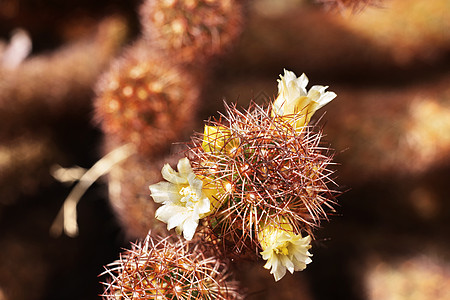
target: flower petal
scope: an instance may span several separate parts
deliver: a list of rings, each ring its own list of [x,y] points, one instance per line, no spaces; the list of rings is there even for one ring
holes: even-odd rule
[[[149,187],[153,200],[158,203],[163,203],[170,202],[174,203],[179,202],[180,196],[178,188],[174,185],[168,182],[161,182],[154,184],[149,186]]]
[[[159,220],[168,224],[168,228],[169,230],[179,225],[182,221],[178,222],[177,220],[179,220],[181,215],[186,211],[186,208],[182,207],[183,206],[167,204],[158,208],[155,213],[155,217]]]
[[[278,281],[284,277],[286,273],[286,268],[281,264],[277,264],[273,266],[272,265],[272,269],[270,273],[274,275],[275,282],[276,281]]]
[[[317,109],[319,109],[331,101],[338,96],[337,95],[337,94],[333,92],[329,91],[330,92],[325,92],[320,99],[319,105]]]
[[[193,237],[198,226],[198,219],[188,218],[187,218],[184,223],[183,226],[183,235],[186,240],[191,240]]]
[[[286,267],[288,271],[292,274],[294,272],[295,266],[294,268],[294,264],[289,257],[286,255],[279,255],[281,262],[282,265]]]
[[[302,75],[296,79],[296,82],[299,87],[301,87],[303,93],[306,94],[306,86],[308,85],[309,81],[309,80],[305,73],[302,73]],[[292,72],[294,75],[294,76],[296,75]]]
[[[189,213],[185,208],[181,207],[180,208],[180,209],[175,212],[167,221],[168,227],[169,230],[173,228],[182,226],[187,218],[189,218]]]
[[[210,212],[211,210],[211,203],[208,197],[205,196],[205,197],[200,200],[197,207],[199,215],[204,215]]]
[[[192,190],[200,197],[203,193],[202,191],[203,183],[199,178],[197,178],[195,174],[191,173],[187,176],[188,183]]]
[[[179,160],[177,166],[180,176],[185,179],[188,178],[188,175],[193,174],[192,168],[190,164],[189,159],[185,157]]]
[[[289,120],[293,117],[289,115],[299,114],[304,116],[296,118],[292,125],[300,131],[304,126],[308,124],[313,114],[319,109],[328,103],[336,97],[335,92],[326,92],[327,86],[315,85],[307,92],[306,87],[309,81],[307,77],[304,73],[299,77],[296,77],[295,73],[284,69],[284,76],[280,75],[280,79],[278,81],[278,96],[272,104],[272,117],[279,116]]]
[[[187,179],[180,176],[180,174],[174,170],[173,169],[169,164],[165,164],[162,169],[161,172],[162,175],[165,180],[174,184],[187,184]]]

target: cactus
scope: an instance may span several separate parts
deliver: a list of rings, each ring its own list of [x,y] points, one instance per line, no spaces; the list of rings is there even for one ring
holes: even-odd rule
[[[148,157],[167,151],[172,142],[183,138],[187,131],[192,125],[193,114],[197,104],[200,89],[199,84],[194,75],[180,67],[165,60],[148,50],[149,45],[145,41],[141,40],[129,48],[123,56],[115,61],[108,72],[99,80],[97,90],[98,97],[95,102],[96,111],[95,115],[104,132],[120,143],[132,142],[138,146],[138,151]]]
[[[143,37],[151,41],[154,48],[164,52],[171,58],[182,63],[194,64],[208,62],[210,58],[222,53],[233,44],[241,32],[244,14],[242,1],[234,0],[146,0],[140,8],[140,18],[143,28]]]
[[[189,154],[193,165],[194,173],[218,182],[224,192],[217,200],[222,208],[213,214],[208,222],[216,234],[223,237],[225,242],[233,247],[233,251],[239,251],[254,240],[254,234],[258,224],[265,223],[274,218],[285,218],[297,234],[302,231],[312,235],[312,229],[320,224],[320,220],[327,217],[323,206],[331,206],[332,201],[327,199],[333,192],[327,187],[332,172],[326,168],[331,162],[328,149],[320,145],[321,132],[314,132],[312,126],[306,126],[299,133],[287,122],[278,123],[270,115],[270,111],[252,103],[249,109],[243,112],[238,111],[235,106],[227,106],[227,115],[220,120],[210,122],[207,126],[213,126],[221,130],[220,134],[205,133],[194,138],[194,145]]]
[[[131,249],[122,254],[119,260],[111,264],[105,273],[111,275],[112,281],[105,283],[104,299],[214,299],[222,300],[243,299],[237,291],[237,282],[228,279],[229,275],[226,264],[213,257],[207,257],[193,244],[187,243],[180,240],[172,241],[168,238],[162,239],[158,237],[152,238],[150,232],[144,241],[133,245]]]
[[[179,160],[176,171],[166,163],[161,172],[165,180],[149,187],[153,201],[163,204],[155,213],[156,218],[166,223],[168,230],[174,228],[188,240],[192,240],[199,226],[203,240],[215,247],[219,246],[219,252],[239,257],[246,257],[248,253],[256,253],[262,248],[261,256],[267,261],[264,267],[270,269],[276,281],[280,280],[288,269],[291,273],[304,269],[311,260],[309,251],[314,229],[319,226],[322,219],[326,219],[333,207],[335,192],[328,185],[334,183],[331,177],[333,172],[327,168],[331,163],[332,157],[330,149],[320,144],[322,133],[313,131],[314,126],[309,125],[310,118],[317,110],[335,98],[336,93],[327,91],[327,87],[316,85],[307,90],[308,79],[304,73],[299,78],[292,72],[286,70],[278,82],[278,96],[270,106],[265,108],[251,102],[249,108],[241,112],[233,105],[226,105],[226,114],[217,120],[211,120],[205,125],[204,133],[195,135],[185,158]]]

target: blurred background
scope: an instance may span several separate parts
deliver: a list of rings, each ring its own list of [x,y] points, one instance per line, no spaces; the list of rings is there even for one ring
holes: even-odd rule
[[[324,140],[335,152],[337,190],[341,191],[336,211],[318,232],[312,248],[313,262],[305,271],[289,275],[276,284],[259,261],[239,272],[249,299],[344,299],[348,300],[401,299],[450,299],[450,198],[448,192],[450,178],[450,0],[387,0],[347,9],[342,6],[350,1],[254,0],[246,2],[241,34],[221,56],[206,64],[207,74],[202,77],[200,95],[187,136],[202,129],[203,120],[223,109],[223,100],[245,106],[252,100],[262,104],[276,97],[278,76],[285,68],[299,74],[306,73],[312,85],[326,85],[339,96],[315,115],[315,121],[325,134]],[[65,199],[75,184],[55,175],[55,170],[77,166],[88,169],[105,154],[105,136],[94,117],[95,88],[99,79],[115,59],[141,35],[142,27],[137,14],[141,1],[101,0],[97,1],[1,0],[0,5],[0,300],[43,299],[98,299],[102,289],[100,274],[135,237],[109,201],[107,180],[96,182],[83,196],[78,206],[79,235],[75,237],[51,235],[49,231]],[[151,201],[143,191],[142,198]]]

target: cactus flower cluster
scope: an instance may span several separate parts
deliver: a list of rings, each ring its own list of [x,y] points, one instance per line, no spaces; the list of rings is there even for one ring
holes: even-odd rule
[[[327,86],[314,86],[307,90],[308,79],[305,74],[298,77],[292,72],[285,70],[278,82],[278,97],[266,108],[251,102],[249,109],[240,112],[235,106],[226,106],[227,113],[217,120],[208,121],[202,134],[195,134],[185,158],[179,160],[177,172],[167,165],[162,170],[164,181],[150,186],[151,195],[155,202],[164,204],[156,212],[156,217],[167,224],[169,230],[174,228],[188,240],[193,238],[200,225],[207,229],[208,234],[221,244],[225,252],[242,253],[249,249],[261,255],[266,262],[265,268],[270,269],[276,281],[280,280],[287,272],[302,271],[311,260],[310,248],[314,230],[327,215],[332,206],[335,192],[330,189],[332,171],[328,169],[332,159],[329,149],[320,144],[321,132],[315,132],[310,120],[315,111],[335,98],[337,94],[327,91]]]

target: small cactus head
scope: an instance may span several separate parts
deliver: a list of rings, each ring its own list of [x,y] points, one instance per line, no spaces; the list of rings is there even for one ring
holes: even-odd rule
[[[186,130],[192,122],[200,91],[199,84],[195,76],[148,51],[148,46],[144,41],[140,41],[127,50],[123,56],[113,63],[110,69],[99,81],[97,88],[97,97],[95,101],[95,116],[105,133],[117,139],[118,144],[132,142],[138,146],[138,152],[145,155],[160,154],[167,150],[174,141],[185,138]]]
[[[202,62],[206,60],[210,57],[221,53],[231,45],[236,39],[242,30],[243,16],[243,8],[242,1],[236,0],[148,0],[143,3],[140,9],[141,22],[143,27],[143,36],[151,40],[154,45],[170,55],[174,59],[181,62]]]
[[[312,229],[319,226],[321,220],[327,217],[327,207],[331,208],[334,193],[328,186],[332,172],[327,168],[331,162],[331,156],[328,148],[321,146],[320,140],[322,136],[321,132],[314,132],[312,126],[304,126],[301,130],[294,126],[295,122],[277,117],[271,117],[271,111],[252,103],[249,109],[241,112],[234,106],[227,106],[227,115],[216,121],[210,121],[205,128],[205,133],[194,138],[194,144],[189,153],[195,173],[214,181],[222,186],[222,192],[216,195],[220,208],[206,218],[210,229],[237,252],[248,246],[259,248],[254,241],[258,230],[258,224],[268,223],[271,219],[284,219],[293,229],[294,233],[303,232],[312,235]]]
[[[104,299],[207,299],[217,299],[222,300],[243,298],[237,291],[237,283],[228,279],[227,265],[213,257],[207,257],[194,245],[178,240],[172,242],[167,238],[154,240],[149,234],[142,243],[134,244],[131,250],[127,250],[118,261],[111,264],[104,274],[110,274],[111,280],[105,284],[105,290],[103,294]]]

